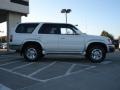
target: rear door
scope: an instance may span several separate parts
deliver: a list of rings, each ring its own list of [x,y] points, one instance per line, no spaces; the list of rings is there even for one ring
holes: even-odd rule
[[[58,51],[58,32],[59,34],[58,30],[59,31],[57,26],[55,24],[51,24],[47,23],[45,24],[43,24],[38,33],[39,33],[40,42],[42,42],[42,43],[44,47],[43,47],[47,53],[54,53]]]

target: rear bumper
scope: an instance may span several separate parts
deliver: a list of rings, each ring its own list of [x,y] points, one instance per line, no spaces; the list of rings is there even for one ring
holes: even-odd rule
[[[115,46],[113,45],[107,45],[108,49],[108,53],[111,53],[115,51]]]
[[[22,47],[22,45],[9,45],[9,48],[13,50],[19,50],[20,51]]]

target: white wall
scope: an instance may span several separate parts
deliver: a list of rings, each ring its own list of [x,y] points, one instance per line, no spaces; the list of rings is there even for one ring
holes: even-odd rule
[[[8,44],[7,45],[8,49],[7,49],[9,52],[9,42],[10,38],[9,40],[10,34],[11,31],[12,33],[12,29],[16,27],[15,26],[19,24],[20,22],[21,24],[21,14],[17,13],[15,13],[9,12],[7,19],[7,42]]]
[[[5,22],[1,23],[0,24],[0,38],[2,36],[6,36],[7,34],[7,23]]]
[[[8,34],[10,33],[8,32],[12,32],[11,31],[14,27],[20,23],[21,23],[21,15],[17,13],[11,13],[11,11],[8,15],[7,20],[8,23],[7,24],[8,29],[7,27],[8,31],[7,35]]]
[[[29,12],[29,6],[27,6],[15,3],[11,3],[10,0],[0,0],[0,9],[6,10],[10,11],[17,12],[25,14],[28,14]],[[28,1],[29,3],[29,0],[25,0],[23,1]]]

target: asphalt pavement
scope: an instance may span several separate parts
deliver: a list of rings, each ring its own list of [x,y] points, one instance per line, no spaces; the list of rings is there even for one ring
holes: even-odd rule
[[[120,51],[116,51],[115,53],[108,54],[105,60],[101,63],[92,63],[84,58],[85,57],[77,56],[71,56],[73,55],[67,56],[48,56],[39,61],[35,62],[29,62],[25,61],[23,57],[19,56],[20,55],[16,53],[8,54],[0,54],[0,90],[2,90],[3,87],[7,89],[5,90],[120,90]]]

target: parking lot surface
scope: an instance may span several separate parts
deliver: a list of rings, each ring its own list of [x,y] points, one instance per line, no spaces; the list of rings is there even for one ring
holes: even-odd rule
[[[39,61],[35,62],[28,62],[24,60],[24,58],[15,53],[14,54],[0,55],[0,84],[5,86],[11,90],[120,90],[120,52],[118,51],[114,52],[116,53],[108,54],[106,60],[101,63],[92,63],[84,58],[85,57],[75,56],[59,56],[61,55],[53,56],[48,56]]]

